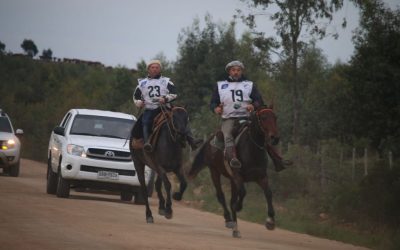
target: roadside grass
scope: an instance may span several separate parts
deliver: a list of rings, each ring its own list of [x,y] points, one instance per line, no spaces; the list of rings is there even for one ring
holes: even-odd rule
[[[373,249],[388,249],[392,250],[396,249],[400,249],[400,230],[394,231],[383,228],[365,229],[361,229],[355,225],[341,221],[338,221],[323,213],[315,212],[316,209],[312,208],[312,202],[304,198],[292,198],[281,201],[275,197],[274,204],[277,227],[295,232],[302,233],[355,245],[367,247]],[[223,211],[215,196],[215,189],[209,178],[209,171],[204,171],[190,184],[184,198],[194,207],[217,214],[221,216],[221,225],[224,220],[223,215]],[[264,224],[267,215],[265,198],[260,188],[255,183],[248,183],[246,186],[247,194],[245,198],[242,211],[238,214],[238,218],[255,223]],[[225,196],[228,206],[230,201],[230,184],[224,179],[223,184]]]

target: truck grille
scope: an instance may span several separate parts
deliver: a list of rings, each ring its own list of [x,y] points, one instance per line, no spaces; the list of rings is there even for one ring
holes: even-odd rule
[[[94,148],[89,148],[86,154],[88,158],[105,160],[116,161],[120,161],[127,162],[132,161],[131,154],[130,152],[124,151],[113,150]]]

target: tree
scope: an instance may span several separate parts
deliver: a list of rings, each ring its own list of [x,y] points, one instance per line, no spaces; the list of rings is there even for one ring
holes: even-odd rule
[[[52,51],[49,47],[49,49],[45,50],[42,51],[42,56],[39,58],[46,60],[51,60],[52,58]]]
[[[192,26],[184,30],[179,37],[179,54],[175,66],[174,78],[179,89],[179,100],[188,105],[189,112],[199,111],[201,106],[209,106],[210,97],[213,88],[217,81],[226,78],[225,65],[232,60],[240,60],[244,63],[246,68],[245,72],[246,76],[258,85],[264,83],[267,77],[265,68],[269,67],[269,57],[266,53],[255,48],[251,41],[255,38],[249,33],[244,34],[240,40],[236,40],[235,29],[235,23],[223,24],[215,24],[212,20],[212,16],[208,15],[205,18],[205,24],[203,29],[200,28],[200,20],[195,19]]]
[[[0,41],[0,54],[4,54],[5,53],[5,49],[6,45]]]
[[[352,84],[351,95],[349,102],[349,111],[352,115],[352,119],[349,122],[352,129],[349,133],[353,133],[356,137],[363,137],[371,139],[373,147],[377,149],[382,150],[389,148],[394,151],[400,151],[400,107],[400,52],[399,48],[400,38],[400,9],[394,10],[387,9],[381,0],[371,0],[369,1],[360,1],[356,4],[360,5],[361,13],[360,25],[357,31],[354,39],[355,47],[355,54],[352,56],[350,68],[347,72],[347,77]]]
[[[21,47],[29,57],[34,57],[38,52],[38,50],[35,44],[32,40],[28,39],[24,39],[23,44],[22,42]]]
[[[280,54],[281,58],[287,61],[290,70],[287,81],[290,81],[290,90],[292,97],[292,139],[297,144],[299,131],[301,110],[302,104],[299,97],[299,93],[302,89],[299,89],[297,76],[298,72],[298,65],[299,53],[307,42],[301,41],[301,34],[305,32],[318,39],[323,39],[326,35],[326,24],[320,24],[319,20],[323,19],[331,21],[333,13],[338,10],[343,6],[343,0],[333,0],[328,3],[324,0],[241,0],[248,3],[249,8],[256,10],[260,8],[265,11],[269,7],[277,7],[278,11],[270,15],[270,20],[275,21],[275,28],[279,37],[280,37],[283,51]],[[246,14],[239,10],[238,11],[242,19],[251,29],[255,30],[256,26],[256,13],[252,13]],[[271,43],[271,39],[264,39],[264,33],[258,33],[261,44]]]

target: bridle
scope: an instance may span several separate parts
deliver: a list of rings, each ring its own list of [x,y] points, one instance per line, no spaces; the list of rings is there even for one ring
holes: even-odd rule
[[[276,122],[276,117],[272,109],[268,108],[263,108],[253,113],[255,116],[257,122],[257,126],[258,128],[264,135],[268,135],[268,131],[264,129],[263,125],[262,127],[261,115],[265,113],[268,113],[273,115],[273,117],[275,120]],[[265,150],[266,149],[265,144],[263,145],[259,145],[250,133],[249,134],[250,139],[255,146],[261,150]]]
[[[178,134],[181,134],[175,126],[174,121],[174,117],[173,115],[174,111],[178,110],[182,110],[187,113],[186,109],[182,107],[172,107],[171,111],[167,109],[166,105],[160,105],[161,111],[166,121],[167,126],[171,137],[174,143],[175,142],[176,142]]]

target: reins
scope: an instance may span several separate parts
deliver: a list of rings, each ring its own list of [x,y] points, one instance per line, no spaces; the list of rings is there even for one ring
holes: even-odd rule
[[[266,132],[262,125],[260,120],[260,116],[261,114],[266,112],[271,113],[273,113],[272,109],[261,109],[263,110],[256,111],[255,114],[257,120],[257,124],[260,130],[265,134]],[[259,149],[262,150],[266,150],[265,146],[263,145],[260,146],[255,140],[252,136],[249,129],[248,131],[251,142]]]
[[[169,112],[166,106],[167,105],[160,105],[161,110],[163,115],[165,119],[167,124],[168,130],[173,141],[174,142],[176,142],[177,138],[177,130],[174,124],[173,119],[173,110],[180,109],[186,111],[184,108],[180,107],[173,107],[171,110],[171,115],[169,115]]]

